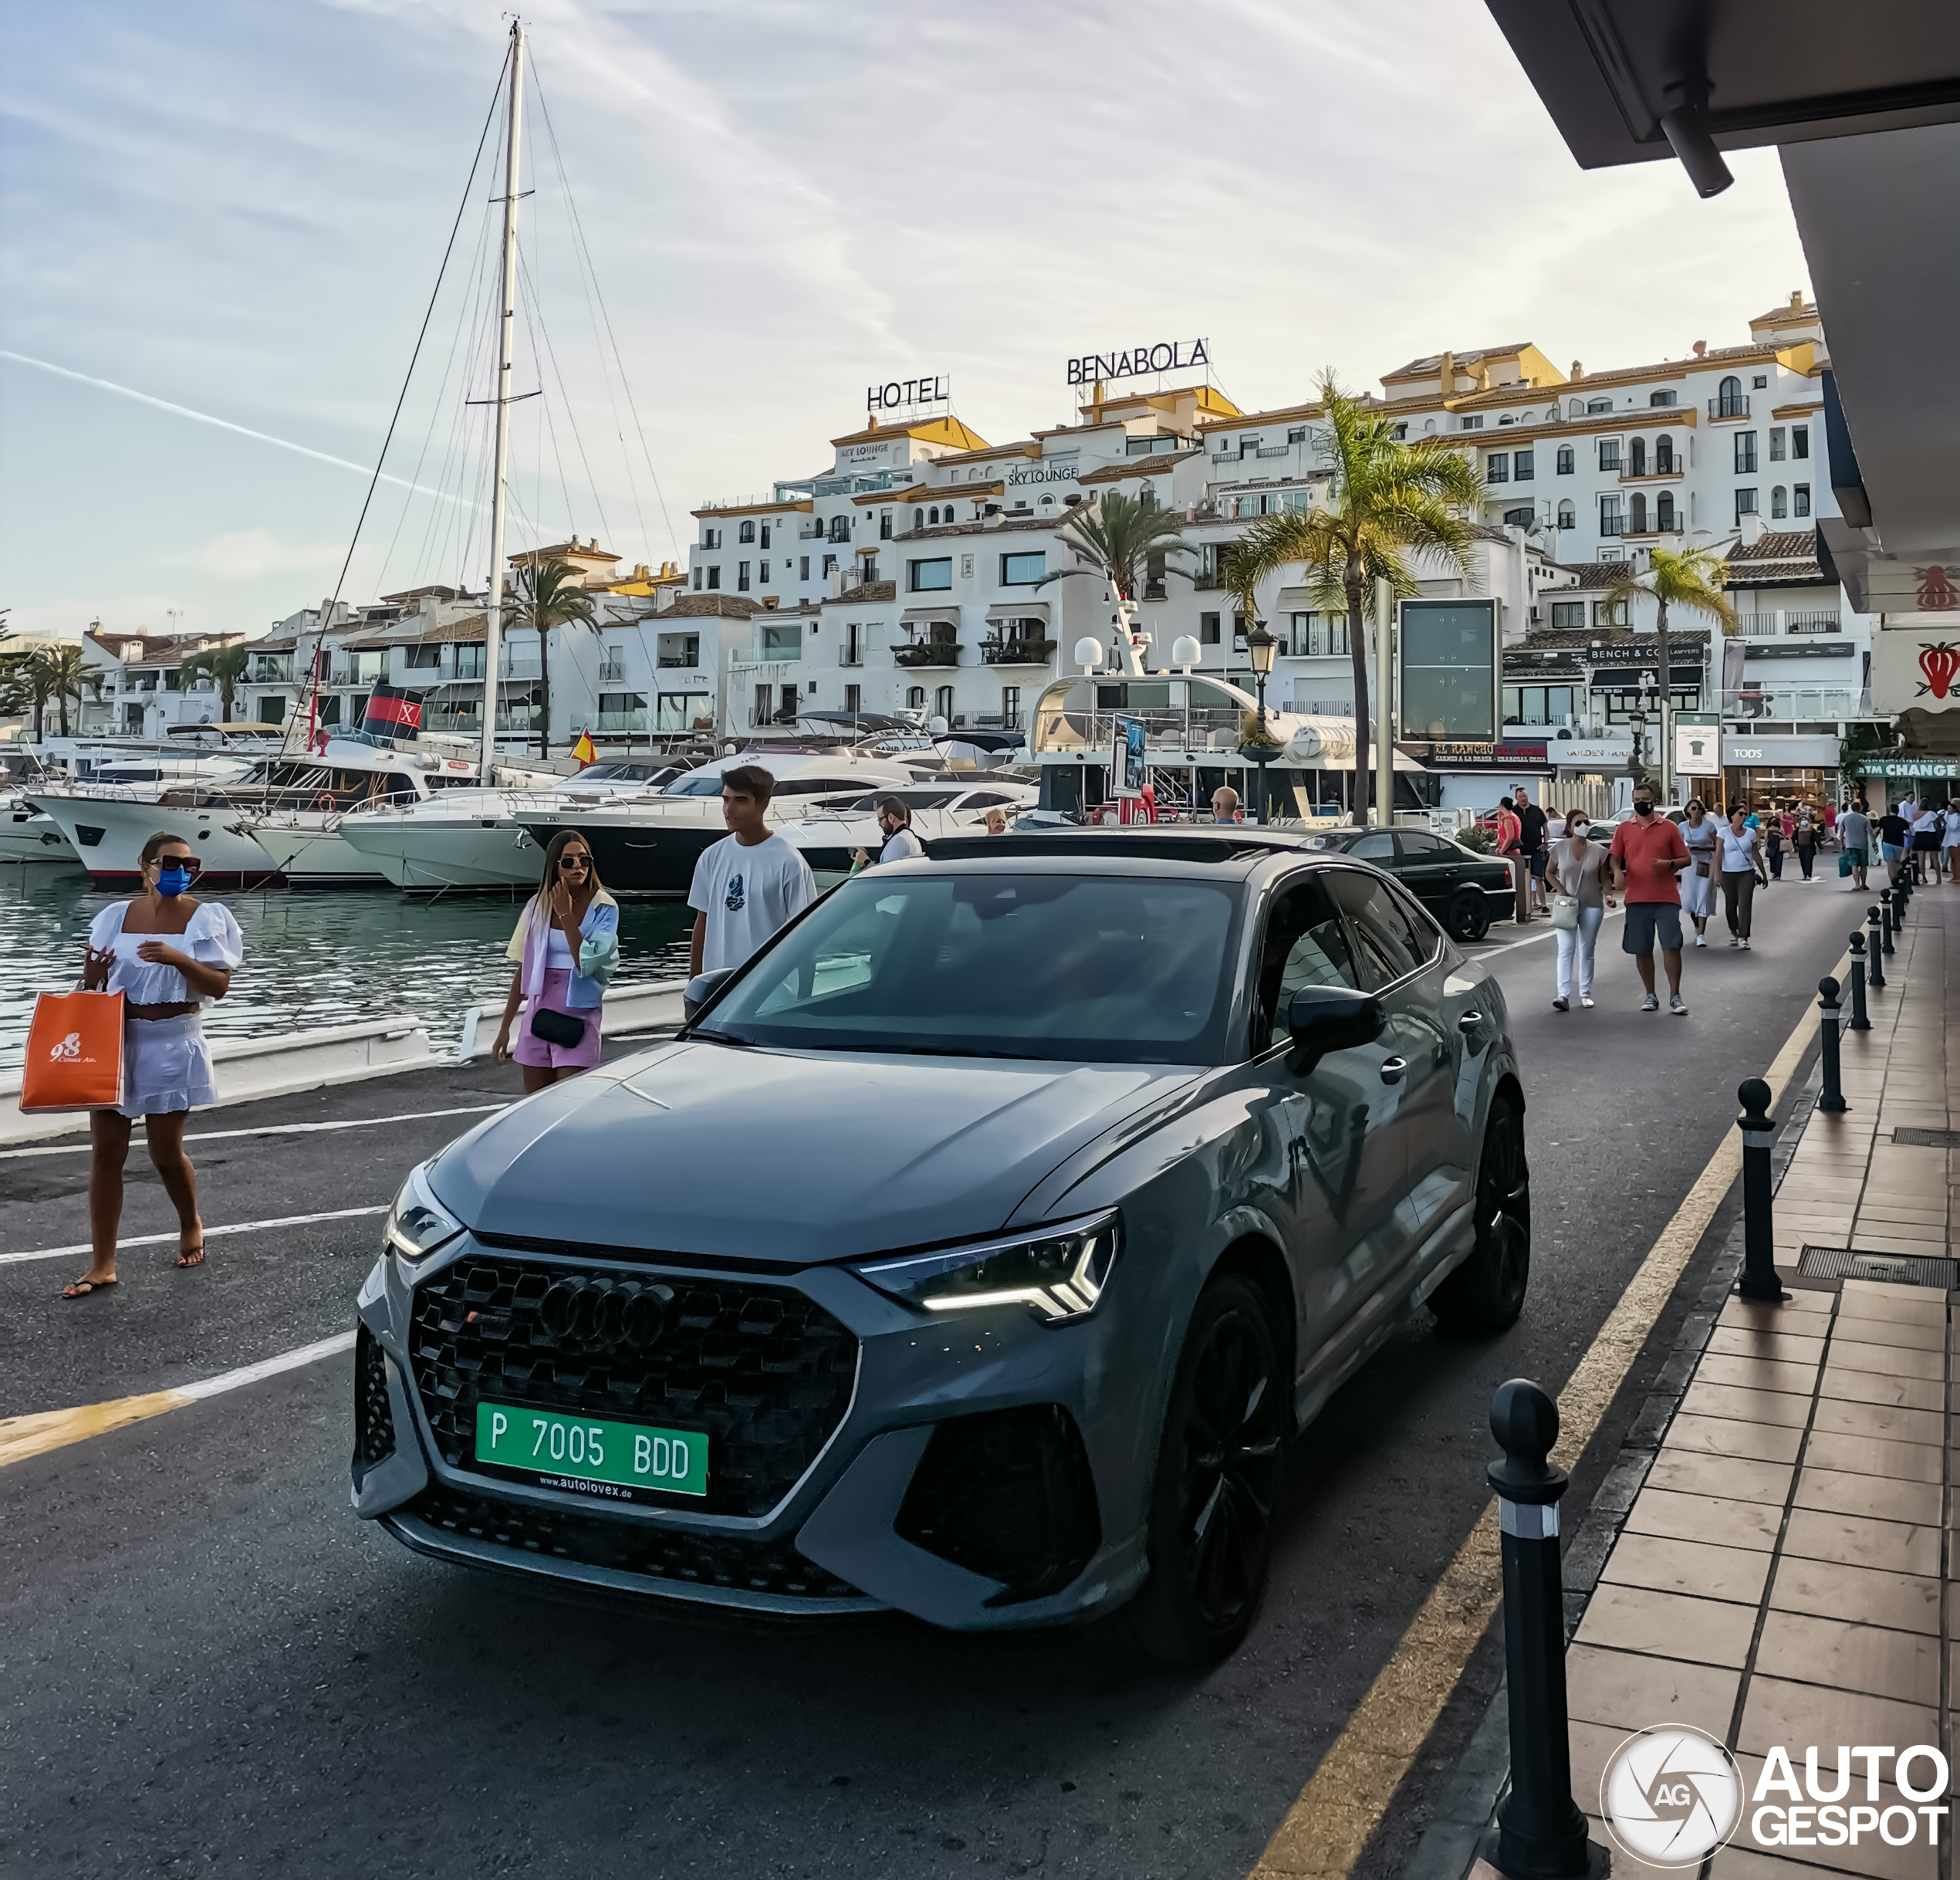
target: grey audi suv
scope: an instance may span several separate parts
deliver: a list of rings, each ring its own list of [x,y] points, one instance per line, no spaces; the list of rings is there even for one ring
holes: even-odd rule
[[[1458,1334],[1494,1334],[1520,1312],[1531,1237],[1522,1100],[1500,989],[1387,874],[1273,832],[1203,830],[944,840],[924,858],[860,874],[810,908],[742,969],[694,982],[695,1015],[675,1039],[539,1093],[486,1120],[408,1176],[358,1302],[353,1506],[414,1549],[450,1560],[724,1607],[816,1615],[897,1608],[948,1628],[991,1628],[1116,1618],[1147,1650],[1182,1662],[1221,1656],[1242,1637],[1259,1598],[1289,1441],[1420,1300]]]

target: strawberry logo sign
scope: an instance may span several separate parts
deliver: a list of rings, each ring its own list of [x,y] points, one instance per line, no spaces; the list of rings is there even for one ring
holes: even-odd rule
[[[1946,699],[1956,675],[1960,675],[1960,649],[1948,643],[1938,643],[1924,647],[1919,654],[1918,663],[1927,681],[1918,688],[1921,695],[1929,691],[1935,698]]]

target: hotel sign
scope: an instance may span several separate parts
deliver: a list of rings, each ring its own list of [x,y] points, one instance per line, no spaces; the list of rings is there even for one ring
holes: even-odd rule
[[[1158,343],[1113,351],[1110,355],[1090,354],[1069,359],[1066,383],[1075,385],[1191,369],[1211,364],[1208,340],[1199,339],[1189,342]]]
[[[867,404],[870,411],[898,410],[918,405],[948,402],[950,399],[949,379],[942,374],[890,381],[867,387]]]

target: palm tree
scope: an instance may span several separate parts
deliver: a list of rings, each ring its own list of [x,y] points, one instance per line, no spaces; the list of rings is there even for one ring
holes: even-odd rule
[[[1672,693],[1668,614],[1672,607],[1713,618],[1726,636],[1739,632],[1739,616],[1723,591],[1730,571],[1727,562],[1713,549],[1704,546],[1674,551],[1657,546],[1650,551],[1648,567],[1643,573],[1624,575],[1610,587],[1605,597],[1609,606],[1630,604],[1635,597],[1651,597],[1657,603],[1657,654],[1661,706],[1659,732],[1659,769],[1663,803],[1667,800],[1673,756],[1669,738],[1668,705]]]
[[[1142,597],[1140,590],[1154,572],[1170,572],[1191,577],[1184,569],[1168,566],[1168,557],[1191,553],[1182,539],[1181,523],[1174,513],[1120,492],[1109,492],[1093,503],[1073,509],[1056,532],[1076,556],[1077,566],[1046,573],[1036,587],[1084,573],[1104,581],[1119,599],[1136,601]]]
[[[576,623],[595,627],[593,599],[576,582],[573,569],[563,560],[553,559],[540,563],[534,560],[519,566],[515,577],[516,603],[511,616],[512,628],[533,630],[539,634],[541,710],[539,722],[541,756],[549,756],[550,708],[547,648],[548,634],[555,627]]]
[[[232,723],[236,684],[244,675],[249,662],[249,650],[244,644],[228,647],[204,649],[184,658],[181,668],[186,678],[199,673],[211,678],[220,694],[221,720]]]
[[[37,739],[39,735],[39,713],[41,705],[51,697],[58,703],[60,735],[65,738],[70,735],[67,703],[72,695],[79,706],[83,682],[87,675],[82,649],[77,645],[44,648],[32,656],[32,663],[42,689],[37,700]]]
[[[1438,437],[1407,444],[1396,435],[1397,424],[1343,392],[1330,369],[1323,374],[1319,393],[1334,477],[1326,502],[1307,512],[1271,514],[1256,520],[1231,556],[1235,578],[1255,582],[1289,564],[1305,564],[1309,590],[1323,609],[1343,608],[1348,621],[1357,714],[1353,818],[1364,823],[1369,799],[1370,718],[1364,624],[1374,581],[1385,579],[1397,597],[1413,597],[1418,590],[1409,557],[1428,553],[1468,577],[1472,526],[1462,512],[1480,502],[1484,490],[1476,468],[1451,442]]]

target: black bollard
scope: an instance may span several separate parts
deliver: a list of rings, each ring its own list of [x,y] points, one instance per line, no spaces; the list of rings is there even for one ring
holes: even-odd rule
[[[1894,953],[1894,935],[1897,929],[1893,889],[1881,890],[1881,900],[1882,915],[1883,953],[1888,958]]]
[[[1865,939],[1862,930],[1854,930],[1850,936],[1850,1016],[1846,1029],[1854,1032],[1870,1030],[1871,1027],[1866,1007]]]
[[[1569,1484],[1566,1473],[1546,1463],[1560,1429],[1556,1405],[1542,1388],[1527,1379],[1512,1379],[1499,1385],[1491,1398],[1490,1427],[1505,1456],[1486,1473],[1499,1507],[1511,1761],[1510,1789],[1498,1813],[1498,1841],[1493,1864],[1508,1880],[1576,1880],[1588,1872],[1587,1825],[1572,1797],[1557,1503]]]
[[[1745,1226],[1745,1265],[1738,1290],[1745,1299],[1781,1303],[1788,1296],[1782,1287],[1774,1263],[1770,1144],[1776,1128],[1768,1114],[1772,1094],[1766,1082],[1753,1077],[1741,1084],[1737,1094],[1745,1114],[1737,1121],[1744,1133],[1742,1182]]]
[[[1849,1107],[1842,1093],[1840,1053],[1840,982],[1828,975],[1820,981],[1821,1092],[1817,1107],[1820,1111],[1833,1114],[1845,1112]]]
[[[1905,919],[1907,908],[1914,889],[1914,879],[1909,873],[1902,872],[1901,879],[1895,887],[1893,899],[1894,925],[1895,932],[1902,931]]]
[[[1868,909],[1867,979],[1870,987],[1875,990],[1884,990],[1886,983],[1883,968],[1882,932],[1881,909],[1874,905]]]

